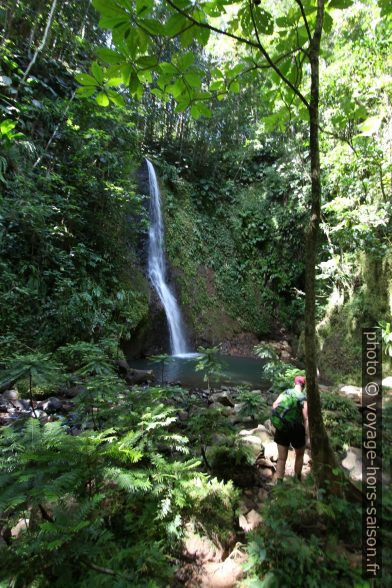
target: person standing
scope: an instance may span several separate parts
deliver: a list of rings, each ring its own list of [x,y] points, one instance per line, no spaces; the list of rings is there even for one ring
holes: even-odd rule
[[[285,390],[273,403],[271,421],[275,428],[274,440],[277,444],[278,448],[277,475],[277,482],[282,482],[284,476],[289,446],[291,444],[295,451],[295,464],[294,468],[296,477],[301,481],[301,475],[306,442],[309,435],[308,424],[308,412],[306,392],[306,380],[304,376],[296,376],[294,380],[294,388]]]

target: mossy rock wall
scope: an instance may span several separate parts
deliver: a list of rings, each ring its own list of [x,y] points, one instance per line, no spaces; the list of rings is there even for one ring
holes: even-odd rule
[[[276,334],[284,323],[289,329],[296,324],[298,316],[302,315],[301,300],[295,299],[294,286],[302,286],[303,264],[302,243],[299,237],[280,224],[280,217],[283,213],[284,205],[280,202],[270,202],[271,197],[262,183],[249,186],[239,190],[232,202],[218,212],[214,210],[208,212],[197,204],[192,185],[179,179],[162,189],[166,234],[166,251],[171,270],[172,281],[176,286],[181,306],[188,324],[196,342],[214,344],[233,337],[240,332],[251,332],[259,338]]]
[[[324,319],[318,326],[319,352],[319,366],[320,374],[323,379],[338,383],[351,383],[359,385],[361,381],[361,358],[362,328],[377,326],[380,321],[391,322],[392,312],[392,253],[383,258],[371,256],[362,251],[358,256],[357,275],[358,280],[352,279],[357,285],[346,299],[330,306]],[[383,355],[383,375],[388,375],[392,369],[391,360]]]

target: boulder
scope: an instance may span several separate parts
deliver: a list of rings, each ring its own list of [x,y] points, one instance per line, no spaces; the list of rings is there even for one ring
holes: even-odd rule
[[[239,526],[246,532],[252,531],[259,526],[262,522],[262,518],[259,513],[258,513],[253,509],[246,514],[240,515],[239,520]]]
[[[14,401],[19,399],[19,392],[15,389],[11,389],[5,391],[2,396],[5,401]]]
[[[86,392],[86,387],[82,385],[73,385],[75,386],[65,387],[61,389],[61,393],[67,398],[73,398],[82,393]]]
[[[203,560],[221,559],[223,552],[223,550],[215,545],[209,538],[201,536],[196,533],[192,524],[188,523],[186,526],[185,536],[183,546],[185,555],[194,557],[195,558]]]
[[[362,393],[362,389],[360,387],[356,386],[348,385],[346,385],[341,388],[340,389],[339,393],[349,398],[351,398],[356,402],[361,402]]]
[[[202,588],[234,588],[242,577],[244,572],[240,562],[237,562],[230,558],[228,558],[223,562],[219,563],[215,562],[208,562],[204,564],[203,574],[200,578],[200,583],[196,584]]]
[[[344,469],[346,469],[350,477],[354,481],[362,481],[362,450],[359,448],[349,447],[341,463]],[[382,472],[382,484],[390,484],[391,478],[386,472]],[[381,469],[378,471],[382,471],[382,461],[380,457],[378,460],[376,460],[374,465],[379,467]]]
[[[265,458],[275,462],[278,460],[278,449],[277,444],[273,441],[263,442],[264,454]]]
[[[34,412],[31,413],[31,417],[32,416],[41,420],[47,420],[48,418],[48,416],[46,412],[42,410],[36,408]]]
[[[236,403],[234,406],[233,410],[235,415],[239,415],[240,413],[243,409],[245,405],[245,404],[241,402],[242,403]]]
[[[388,389],[391,389],[392,391],[392,376],[386,376],[382,381],[382,386]]]
[[[256,436],[250,435],[246,435],[248,436],[241,436],[240,439],[241,443],[246,446],[251,448],[253,454],[255,459],[256,459],[259,454],[260,454],[261,448],[261,444],[260,439]]]
[[[261,453],[256,462],[258,467],[266,467],[272,469],[272,471],[275,471],[276,470],[276,466],[275,465],[271,460],[264,457],[263,456]]]
[[[274,475],[274,471],[268,467],[263,467],[259,469],[259,471],[260,475],[264,478],[270,480],[272,479]]]
[[[114,362],[118,372],[120,376],[126,377],[130,369],[130,367],[127,361],[125,360],[118,360]]]
[[[152,370],[141,370],[130,368],[125,378],[127,383],[130,385],[141,384],[147,384],[151,383],[155,381],[155,375]]]
[[[226,391],[222,391],[217,393],[212,394],[210,398],[213,403],[219,403],[225,406],[232,407],[233,409],[235,405],[233,400],[232,399]]]
[[[244,429],[239,432],[239,436],[241,437],[252,436],[258,437],[261,443],[268,442],[270,441],[272,437],[263,425],[257,425],[259,426],[253,429]]]
[[[24,518],[19,520],[17,524],[11,529],[11,535],[13,538],[17,538],[20,534],[28,529],[29,525],[29,519],[24,519]]]
[[[362,450],[358,448],[349,447],[342,461],[342,465],[348,472],[351,479],[355,481],[362,481]]]
[[[269,419],[267,419],[264,423],[264,425],[263,425],[267,432],[272,436],[273,436],[275,432],[275,428],[272,424],[271,420]]]
[[[9,406],[11,406],[17,409],[17,410],[25,412],[26,411],[30,412],[31,410],[31,405],[29,401],[24,399],[18,399],[20,400],[15,400],[11,401]]]
[[[118,360],[114,362],[118,374],[126,380],[127,384],[131,385],[138,384],[147,384],[155,381],[155,375],[152,370],[142,370],[131,368],[126,360]]]
[[[218,410],[223,414],[226,416],[230,416],[233,414],[233,410],[231,407],[227,406],[225,406],[217,402],[213,402],[213,403],[209,405],[209,408]]]
[[[266,428],[265,426],[260,424],[259,426],[251,431],[251,434],[258,437],[262,443],[267,443],[272,440],[272,436]]]
[[[51,397],[44,401],[39,407],[47,413],[52,414],[56,412],[61,410],[63,407],[63,403],[59,398],[55,397]]]

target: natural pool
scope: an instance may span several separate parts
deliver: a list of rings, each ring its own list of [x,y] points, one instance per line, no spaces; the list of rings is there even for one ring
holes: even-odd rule
[[[212,383],[232,386],[245,385],[259,389],[265,389],[269,387],[269,383],[263,372],[263,361],[257,358],[241,357],[237,357],[221,355],[217,357],[222,366],[222,373],[218,381],[212,377]],[[199,354],[193,353],[179,356],[172,356],[169,362],[164,365],[164,371],[163,378],[165,382],[171,383],[178,382],[187,387],[206,387],[206,383],[203,379],[203,372],[199,372],[195,370],[196,364],[198,360]],[[161,382],[162,372],[162,365],[147,359],[141,360],[129,360],[130,366],[139,369],[152,369],[156,375],[157,382]]]

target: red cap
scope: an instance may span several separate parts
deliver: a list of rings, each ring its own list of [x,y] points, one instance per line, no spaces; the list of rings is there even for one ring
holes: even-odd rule
[[[307,386],[306,385],[306,378],[303,376],[296,376],[294,379],[294,383],[295,385],[299,384],[303,387]]]

